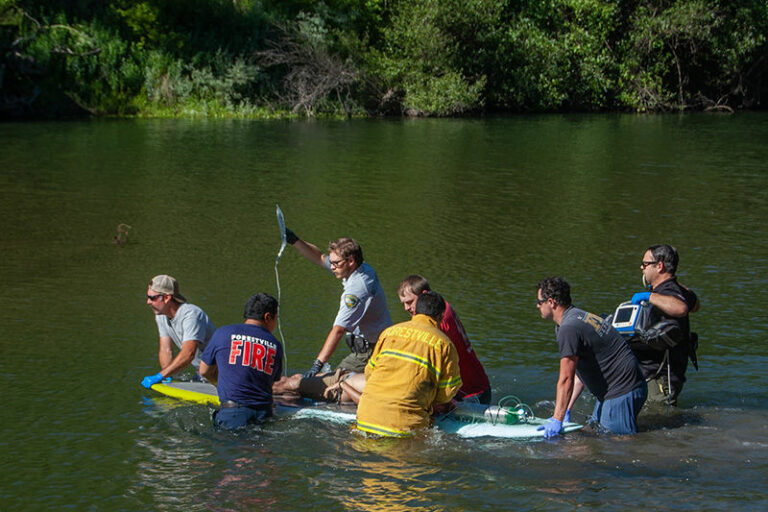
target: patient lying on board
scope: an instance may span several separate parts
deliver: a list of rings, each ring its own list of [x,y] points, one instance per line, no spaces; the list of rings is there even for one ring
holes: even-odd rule
[[[290,377],[283,377],[273,383],[272,390],[274,395],[297,395],[314,400],[341,403],[357,403],[365,385],[365,375],[340,368],[333,372],[325,373],[306,378],[299,374],[295,374]]]

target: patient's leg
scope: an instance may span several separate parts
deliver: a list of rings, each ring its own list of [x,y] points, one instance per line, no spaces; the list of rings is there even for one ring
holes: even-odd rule
[[[283,395],[286,394],[299,394],[299,384],[303,374],[295,374],[290,377],[282,377],[277,381],[273,382],[272,389],[273,394]]]

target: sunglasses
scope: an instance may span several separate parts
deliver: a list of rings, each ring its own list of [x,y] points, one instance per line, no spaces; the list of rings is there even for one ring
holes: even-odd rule
[[[166,295],[161,293],[162,294],[151,295],[147,295],[147,299],[153,302],[159,298],[160,297]]]
[[[659,261],[642,261],[641,264],[641,268],[644,269],[648,266],[651,265],[653,265],[659,263]]]
[[[346,260],[342,259],[334,261],[329,259],[329,263],[331,267],[338,267],[342,265],[342,264],[346,262]]]
[[[549,299],[547,298],[543,298],[545,299],[537,299],[536,304],[538,306],[539,306],[544,303]]]

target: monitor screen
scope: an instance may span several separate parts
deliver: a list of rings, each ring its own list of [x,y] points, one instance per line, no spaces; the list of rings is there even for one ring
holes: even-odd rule
[[[614,324],[624,324],[629,322],[635,309],[634,307],[623,307],[616,310],[615,317],[613,321]]]

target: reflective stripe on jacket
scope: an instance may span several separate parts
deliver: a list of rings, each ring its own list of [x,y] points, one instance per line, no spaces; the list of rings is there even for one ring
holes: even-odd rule
[[[450,401],[462,385],[459,368],[458,355],[450,339],[439,330],[434,320],[425,315],[415,315],[411,321],[395,325],[383,331],[365,370],[366,382],[357,411],[357,428],[375,434],[399,437],[410,435],[413,430],[429,426],[432,406]]]

